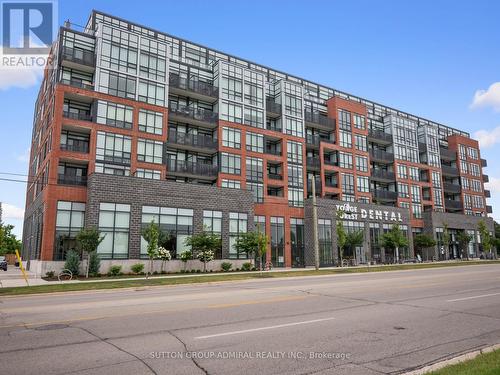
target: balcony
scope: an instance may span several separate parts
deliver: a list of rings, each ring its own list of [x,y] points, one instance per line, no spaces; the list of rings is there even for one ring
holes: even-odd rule
[[[370,179],[375,181],[390,182],[395,181],[395,176],[394,172],[390,171],[373,169],[371,174]]]
[[[83,68],[88,71],[88,67],[94,69],[96,60],[94,52],[87,50],[79,49],[71,48],[73,47],[62,46],[61,53],[61,61],[64,63],[62,64],[71,67],[75,67],[80,69],[83,67],[87,67],[87,69]]]
[[[89,142],[87,141],[73,140],[72,141],[71,143],[64,144],[60,144],[60,149],[63,151],[75,152],[84,153],[89,153]]]
[[[306,125],[313,127],[331,131],[335,129],[335,120],[328,117],[318,112],[304,111],[304,118]]]
[[[461,186],[457,184],[450,183],[444,182],[443,185],[444,191],[448,193],[455,194],[460,194],[461,190]]]
[[[314,135],[310,134],[306,134],[305,141],[306,139],[306,146],[308,147],[315,148],[319,148],[320,144],[320,142],[324,142],[329,143],[334,145],[335,141],[329,138],[323,137],[320,135],[316,134]]]
[[[459,211],[463,210],[463,206],[461,201],[448,199],[445,199],[444,201],[446,210],[451,211]]]
[[[206,135],[200,134],[187,134],[182,132],[178,132],[174,129],[169,129],[167,142],[169,145],[173,144],[183,146],[179,148],[195,151],[200,149],[204,149],[216,151],[218,147],[217,139],[216,141],[211,137]]]
[[[217,127],[218,114],[209,110],[201,108],[195,108],[188,106],[174,106],[169,108],[169,119],[189,123],[194,125],[203,126],[208,126],[212,128]]]
[[[456,160],[457,154],[456,156],[456,152],[453,151],[442,147],[439,148],[441,160],[452,161]]]
[[[64,185],[85,186],[87,185],[87,176],[79,176],[73,175],[59,174],[58,177],[58,184]]]
[[[396,192],[392,191],[386,190],[377,189],[372,192],[374,199],[376,199],[380,201],[396,201],[398,196]]]
[[[489,176],[485,174],[483,174],[482,177],[482,181],[486,183],[490,182],[489,181]]]
[[[482,168],[483,167],[487,167],[487,160],[482,158],[480,159],[481,163]]]
[[[319,156],[315,156],[317,157],[307,157],[306,161],[306,165],[308,169],[319,169],[320,167],[320,161]]]
[[[490,190],[485,189],[484,192],[484,196],[487,198],[491,198],[491,194]]]
[[[92,84],[86,83],[81,80],[71,78],[73,79],[61,79],[60,82],[62,84],[70,86],[84,89],[93,91],[94,89],[94,85]]]
[[[266,101],[266,113],[267,117],[272,118],[277,118],[281,116],[282,112],[282,105],[278,103],[276,103],[273,99],[267,98]]]
[[[268,179],[273,180],[283,180],[283,176],[279,174],[272,173],[268,173]]]
[[[73,120],[84,121],[92,121],[92,116],[90,113],[84,112],[78,111],[80,112],[70,111],[63,111],[63,117],[68,118]]]
[[[441,168],[443,176],[459,176],[459,172],[457,168],[445,165],[442,165]]]
[[[169,91],[174,94],[191,97],[196,99],[203,100],[212,103],[218,100],[218,88],[214,86],[210,83],[196,80],[190,80],[186,78],[182,78],[178,75],[170,72],[169,79]]]
[[[392,153],[380,150],[370,150],[370,157],[372,161],[383,164],[390,164],[394,162],[394,154]]]
[[[316,178],[315,181],[315,192],[316,196],[321,195],[322,191],[322,189],[321,182],[319,178]],[[312,180],[308,179],[307,184],[307,190],[308,196],[312,196]]]
[[[339,188],[338,180],[336,176],[334,174],[333,176],[329,175],[325,175],[325,187],[328,188]]]
[[[486,205],[486,213],[491,214],[492,212],[492,206],[490,205]]]
[[[393,143],[392,135],[381,130],[370,130],[367,138],[369,142],[375,143],[383,145],[389,145]]]
[[[216,178],[218,173],[218,166],[215,165],[196,162],[183,161],[179,160],[171,159],[167,161],[167,175],[179,175],[189,177],[194,177],[202,179],[208,179],[212,180]]]

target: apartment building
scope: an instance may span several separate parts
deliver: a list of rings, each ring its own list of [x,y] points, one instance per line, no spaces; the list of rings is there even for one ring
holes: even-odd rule
[[[75,236],[82,227],[94,226],[107,236],[98,249],[103,259],[125,260],[146,257],[146,243],[141,237],[141,227],[154,220],[170,235],[169,248],[175,255],[186,249],[185,237],[206,229],[222,235],[223,244],[218,259],[246,259],[246,255],[237,253],[233,245],[241,232],[264,229],[269,237],[268,260],[276,267],[302,267],[314,264],[311,196],[313,183],[317,198],[321,266],[338,265],[336,233],[337,211],[343,211],[342,222],[346,230],[364,230],[364,244],[346,255],[358,263],[394,261],[392,250],[380,248],[378,238],[396,223],[411,237],[419,232],[434,235],[439,244],[422,256],[428,259],[447,259],[466,255],[476,257],[481,250],[477,224],[483,220],[492,232],[491,206],[485,204],[490,192],[484,189],[486,160],[481,159],[478,143],[465,132],[193,43],[98,11],[93,11],[84,30],[78,31],[65,24],[51,50],[55,68],[46,70],[35,107],[23,241],[25,258],[43,262],[63,261],[66,251],[75,247]],[[468,249],[460,249],[455,236],[462,230],[474,235]],[[445,227],[451,235],[450,251],[441,251]],[[412,241],[402,252],[402,259],[415,257]]]

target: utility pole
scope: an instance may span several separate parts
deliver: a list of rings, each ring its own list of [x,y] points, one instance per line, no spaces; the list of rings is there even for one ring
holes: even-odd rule
[[[318,228],[318,219],[317,210],[316,197],[316,193],[315,184],[316,178],[313,174],[312,179],[312,189],[311,187],[312,198],[313,214],[312,212],[313,220],[313,244],[314,248],[315,268],[317,270],[319,270],[319,263],[320,265],[319,256],[319,251]]]

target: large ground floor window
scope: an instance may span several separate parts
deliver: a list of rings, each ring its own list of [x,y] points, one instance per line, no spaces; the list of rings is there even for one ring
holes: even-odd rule
[[[56,225],[55,242],[54,260],[65,260],[66,253],[71,250],[77,250],[76,236],[80,230],[84,227],[85,203],[62,201],[58,201],[57,204]]]
[[[129,254],[129,234],[130,212],[130,205],[126,204],[106,203],[100,203],[99,222],[99,229],[104,238],[99,246],[97,251],[102,259],[127,259]]]

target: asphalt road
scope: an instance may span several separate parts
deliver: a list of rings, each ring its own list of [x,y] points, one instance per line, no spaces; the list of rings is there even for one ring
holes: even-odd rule
[[[276,279],[180,286],[85,292],[77,292],[19,297],[4,297],[0,299],[0,374],[259,374],[396,374],[472,350],[500,342],[500,265],[473,266],[375,273]]]

